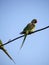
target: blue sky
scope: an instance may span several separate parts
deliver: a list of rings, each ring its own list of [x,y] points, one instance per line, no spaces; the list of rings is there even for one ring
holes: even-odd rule
[[[49,0],[0,0],[0,38],[3,42],[4,43],[8,41],[10,39],[12,39],[21,35],[19,34],[30,21],[35,18],[39,21],[38,22],[36,26],[36,29],[39,29],[48,25],[49,25]],[[49,29],[45,29],[47,30],[44,30],[40,32],[38,32],[34,34],[30,35],[27,37],[23,47],[19,53],[19,51],[21,44],[23,40],[23,38],[22,38],[11,43],[5,46],[5,47],[9,53],[16,63],[16,65],[49,65],[49,35],[48,37],[49,33]],[[0,50],[0,64],[3,65],[14,65],[14,64],[6,55],[5,53],[4,55],[4,52]]]

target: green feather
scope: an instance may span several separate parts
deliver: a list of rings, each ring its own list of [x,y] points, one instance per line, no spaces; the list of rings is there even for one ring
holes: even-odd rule
[[[15,63],[11,56],[9,55],[7,51],[4,47],[5,46],[1,46],[2,45],[2,41],[0,40],[0,49],[3,50],[6,55]]]
[[[20,49],[23,47],[25,40],[27,36],[28,35],[25,35],[22,43]]]

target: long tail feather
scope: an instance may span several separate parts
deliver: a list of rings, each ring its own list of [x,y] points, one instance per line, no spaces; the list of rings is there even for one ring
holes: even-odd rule
[[[2,48],[2,49],[7,56],[15,63],[13,59],[12,58],[4,48]]]
[[[28,35],[25,35],[22,43],[20,49],[23,47],[25,40],[27,36]]]

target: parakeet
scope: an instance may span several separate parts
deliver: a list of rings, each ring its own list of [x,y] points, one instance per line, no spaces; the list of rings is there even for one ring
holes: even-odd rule
[[[28,24],[23,30],[20,34],[24,34],[25,35],[21,46],[20,49],[21,49],[23,45],[28,34],[34,31],[35,29],[35,25],[37,22],[36,18],[35,20],[34,18],[31,22],[31,23]]]
[[[5,54],[15,63],[11,56],[9,55],[7,51],[4,47],[5,46],[1,46],[2,45],[2,41],[0,40],[0,48],[3,52],[4,51]]]

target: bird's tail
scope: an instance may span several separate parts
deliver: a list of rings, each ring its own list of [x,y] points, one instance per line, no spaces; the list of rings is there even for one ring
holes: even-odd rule
[[[11,56],[8,54],[7,50],[5,50],[2,46],[2,49],[7,56],[15,63]]]
[[[20,49],[23,47],[25,40],[27,36],[28,35],[25,35],[22,43]]]

